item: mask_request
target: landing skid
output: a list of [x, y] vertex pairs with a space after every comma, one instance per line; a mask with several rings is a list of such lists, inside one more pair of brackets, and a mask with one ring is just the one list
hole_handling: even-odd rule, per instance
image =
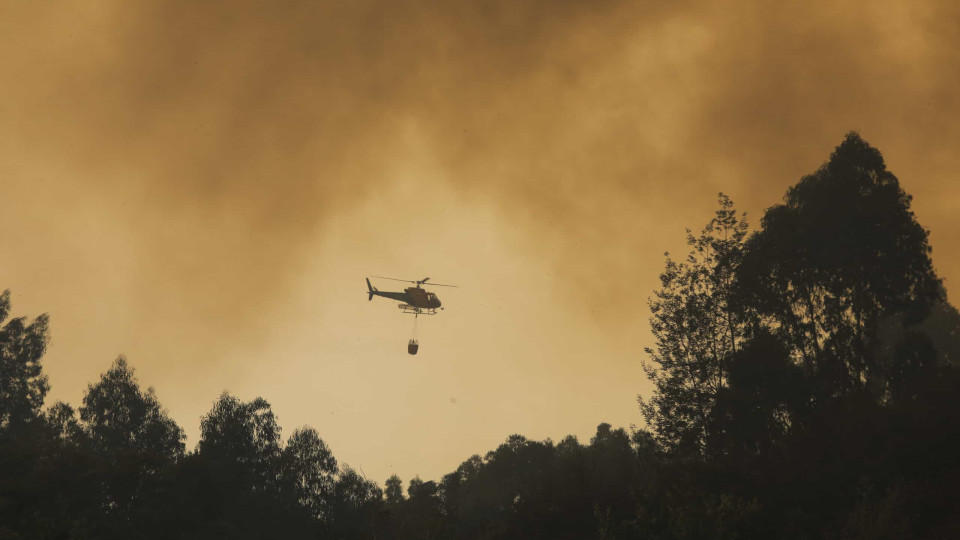
[[420, 308], [406, 304], [399, 304], [398, 308], [402, 310], [402, 312], [406, 314], [425, 315], [434, 315], [438, 312], [436, 308]]

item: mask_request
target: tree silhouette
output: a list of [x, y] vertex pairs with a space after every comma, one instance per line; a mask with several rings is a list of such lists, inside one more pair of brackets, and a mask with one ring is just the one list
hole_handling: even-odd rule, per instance
[[377, 532], [382, 528], [381, 517], [382, 492], [376, 484], [367, 480], [349, 466], [344, 466], [340, 472], [334, 487], [333, 505], [331, 511], [333, 518], [330, 523], [329, 532], [333, 538], [355, 538], [362, 539], [378, 537]]
[[413, 538], [434, 539], [440, 537], [442, 520], [440, 495], [438, 485], [432, 481], [423, 481], [418, 477], [414, 477], [409, 483], [407, 491], [408, 498], [405, 504], [404, 520], [400, 529], [404, 536]]
[[[669, 460], [659, 474], [674, 478], [665, 494], [671, 534], [679, 537], [739, 534], [791, 537], [865, 533], [870, 516], [896, 508], [908, 515], [928, 514], [929, 523], [908, 516], [889, 530], [919, 535], [933, 527], [949, 527], [947, 506], [937, 507], [925, 486], [960, 474], [942, 455], [942, 441], [958, 439], [956, 407], [946, 406], [946, 396], [958, 390], [955, 368], [960, 317], [945, 300], [945, 292], [933, 269], [927, 235], [910, 209], [910, 199], [886, 167], [879, 152], [851, 132], [821, 168], [789, 190], [784, 203], [767, 209], [758, 232], [745, 239], [745, 229], [732, 227], [738, 234], [724, 236], [730, 256], [711, 259], [705, 246], [719, 246], [709, 224], [699, 238], [690, 237], [691, 255], [684, 264], [668, 259], [660, 288], [651, 302], [653, 331], [658, 343], [647, 370], [655, 384], [655, 394], [640, 406]], [[854, 495], [862, 485], [873, 486], [858, 499]], [[723, 314], [729, 314], [730, 330], [723, 331]]]
[[[121, 524], [130, 522], [139, 508], [153, 497], [163, 471], [184, 454], [184, 431], [163, 411], [151, 387], [145, 393], [140, 388], [133, 371], [121, 355], [97, 383], [89, 385], [79, 411], [80, 423], [84, 436], [82, 443], [92, 456], [102, 488], [101, 507], [104, 516], [102, 534], [110, 530], [123, 535]], [[69, 432], [71, 423], [68, 410], [62, 408], [50, 411], [61, 425], [59, 430]]]
[[726, 447], [722, 448], [723, 454], [741, 459], [764, 456], [770, 453], [776, 445], [783, 443], [790, 430], [791, 421], [805, 405], [809, 392], [802, 371], [792, 363], [789, 348], [777, 337], [765, 329], [760, 331], [743, 345], [730, 359], [728, 385], [721, 393], [712, 416], [712, 421], [722, 426], [726, 431], [722, 440]]
[[[41, 360], [49, 340], [48, 329], [48, 316], [44, 313], [28, 324], [24, 317], [14, 318], [6, 322], [0, 329], [0, 434], [13, 430], [38, 416], [49, 387], [47, 377], [42, 373]], [[0, 296], [0, 323], [7, 319], [11, 307], [9, 290], [5, 290]]]
[[395, 505], [401, 503], [404, 499], [402, 487], [402, 480], [395, 474], [386, 480], [384, 493], [386, 502]]
[[661, 285], [649, 302], [652, 315], [650, 322], [657, 348], [646, 350], [653, 363], [644, 363], [644, 370], [656, 386], [653, 395], [647, 399], [639, 398], [641, 409], [648, 424], [652, 426], [660, 443], [673, 450], [705, 454], [709, 449], [709, 427], [712, 410], [719, 395], [727, 385], [728, 364], [746, 336], [750, 313], [742, 310], [735, 295], [736, 275], [742, 258], [747, 229], [744, 215], [738, 217], [730, 199], [721, 193], [719, 197], [719, 209], [696, 238], [688, 229], [687, 243], [692, 249], [684, 262], [675, 262], [668, 255], [664, 272], [660, 275]]
[[[55, 450], [55, 430], [48, 427], [47, 416], [40, 410], [50, 386], [40, 361], [49, 341], [47, 315], [38, 316], [31, 324], [23, 317], [7, 319], [11, 308], [10, 291], [6, 290], [0, 296], [0, 323], [7, 321], [0, 329], [0, 537], [42, 533], [46, 523], [56, 511], [45, 504], [57, 495], [57, 479], [47, 474], [58, 468], [55, 463], [49, 463], [46, 458]], [[66, 423], [66, 411], [59, 406], [50, 419], [63, 418]]]
[[918, 224], [910, 207], [911, 197], [902, 190], [896, 177], [887, 171], [881, 154], [852, 132], [817, 172], [804, 178], [787, 192], [784, 203], [766, 210], [762, 230], [751, 237], [740, 276], [744, 293], [790, 346], [792, 355], [818, 383], [818, 397], [824, 399], [864, 388], [882, 400], [889, 392], [890, 366], [881, 363], [877, 353], [878, 331], [885, 319], [901, 316], [901, 326], [908, 327], [925, 319], [934, 303], [943, 299], [943, 289], [932, 268], [928, 232]]
[[246, 404], [224, 392], [215, 403], [210, 412], [201, 419], [201, 439], [198, 446], [198, 454], [209, 460], [233, 470], [235, 480], [242, 489], [255, 490], [276, 489], [279, 478], [281, 450], [280, 428], [268, 402], [259, 397]]
[[153, 455], [158, 461], [158, 465], [174, 460], [183, 455], [185, 434], [161, 407], [152, 387], [143, 392], [125, 358], [121, 356], [115, 360], [111, 367], [96, 384], [90, 385], [79, 410], [80, 418], [92, 444], [100, 451], [106, 453], [128, 452]]
[[281, 429], [268, 402], [260, 397], [245, 403], [224, 391], [201, 421], [201, 437], [195, 453], [186, 457], [173, 472], [170, 490], [179, 496], [166, 511], [176, 518], [176, 526], [168, 535], [185, 535], [188, 531], [196, 537], [264, 538], [273, 536], [302, 537], [315, 534], [324, 515], [329, 473], [336, 463], [327, 447], [313, 430], [303, 429], [294, 432], [289, 450], [281, 446]]
[[294, 431], [283, 450], [281, 458], [281, 473], [283, 488], [289, 491], [298, 503], [309, 511], [313, 517], [324, 520], [329, 518], [329, 510], [334, 492], [337, 470], [337, 462], [332, 453], [314, 428], [305, 427]]

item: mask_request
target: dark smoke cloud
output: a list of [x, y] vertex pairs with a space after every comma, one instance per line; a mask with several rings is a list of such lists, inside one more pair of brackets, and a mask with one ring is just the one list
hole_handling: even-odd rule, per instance
[[[370, 2], [181, 2], [9, 3], [2, 10], [5, 153], [53, 161], [76, 174], [55, 182], [104, 200], [136, 237], [144, 302], [188, 302], [198, 313], [227, 327], [258, 309], [289, 280], [318, 226], [378, 189], [404, 157], [406, 131], [414, 128], [445, 168], [447, 181], [465, 194], [494, 201], [554, 258], [558, 271], [583, 287], [584, 305], [643, 304], [665, 248], [676, 247], [684, 226], [696, 227], [708, 218], [717, 191], [726, 191], [753, 213], [776, 202], [786, 187], [818, 166], [849, 129], [857, 129], [884, 152], [910, 192], [941, 198], [957, 146], [958, 10], [952, 2], [823, 3], [764, 1], [719, 5], [709, 2]], [[939, 234], [956, 236], [956, 227], [944, 222], [948, 208], [930, 203], [920, 215]], [[639, 277], [643, 284], [625, 291], [625, 284]]]

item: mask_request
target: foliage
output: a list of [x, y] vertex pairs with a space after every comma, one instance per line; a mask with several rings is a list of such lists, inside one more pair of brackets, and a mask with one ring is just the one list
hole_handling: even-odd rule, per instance
[[787, 192], [784, 203], [768, 209], [762, 221], [763, 229], [750, 238], [740, 277], [744, 297], [789, 344], [794, 357], [817, 383], [817, 399], [832, 398], [862, 389], [882, 398], [890, 391], [891, 367], [879, 361], [877, 346], [885, 319], [901, 316], [901, 327], [910, 327], [926, 318], [933, 304], [944, 298], [943, 289], [933, 270], [927, 231], [919, 225], [910, 207], [911, 199], [900, 187], [898, 179], [886, 169], [881, 154], [852, 132], [817, 172], [804, 178]]
[[385, 483], [385, 490], [384, 490], [386, 501], [389, 504], [395, 505], [401, 503], [404, 499], [402, 487], [402, 480], [394, 473]]
[[[703, 491], [703, 500], [764, 501], [764, 511], [741, 523], [748, 528], [758, 527], [778, 536], [822, 536], [825, 530], [860, 535], [871, 511], [900, 503], [899, 490], [912, 491], [914, 500], [931, 501], [931, 492], [923, 487], [941, 476], [955, 477], [957, 471], [943, 460], [928, 461], [913, 453], [959, 437], [951, 407], [933, 406], [952, 383], [960, 336], [958, 319], [933, 268], [927, 231], [917, 223], [906, 194], [877, 151], [852, 132], [816, 173], [805, 177], [787, 192], [784, 203], [767, 209], [758, 232], [732, 236], [731, 257], [711, 259], [703, 246], [713, 244], [711, 223], [698, 238], [690, 237], [691, 255], [683, 265], [667, 259], [661, 287], [651, 301], [652, 327], [658, 344], [647, 370], [655, 385], [654, 395], [640, 405], [657, 438], [673, 459], [685, 459], [686, 470], [703, 469], [689, 488]], [[879, 502], [855, 502], [856, 486], [866, 481], [889, 494]], [[914, 534], [930, 525], [906, 518], [896, 524]], [[716, 322], [724, 309], [731, 311], [732, 330], [726, 333]], [[681, 516], [710, 515], [710, 511], [687, 508]], [[913, 432], [912, 441], [893, 435], [897, 430]], [[730, 203], [721, 197], [721, 212]]]
[[[48, 331], [48, 317], [44, 314], [28, 324], [25, 318], [12, 318], [0, 328], [0, 433], [15, 429], [37, 417], [49, 387], [47, 377], [42, 373], [41, 360], [49, 340]], [[11, 307], [9, 290], [5, 290], [0, 296], [0, 323], [7, 319]]]
[[749, 317], [740, 310], [735, 296], [736, 274], [742, 258], [747, 227], [744, 214], [738, 217], [731, 200], [721, 193], [719, 197], [719, 209], [697, 237], [687, 230], [687, 243], [692, 249], [684, 261], [676, 262], [667, 255], [666, 268], [660, 276], [661, 286], [650, 301], [651, 327], [657, 348], [645, 350], [653, 362], [644, 364], [644, 370], [656, 386], [652, 397], [640, 400], [641, 409], [649, 425], [653, 426], [659, 442], [671, 450], [703, 454], [708, 452], [712, 409], [728, 381], [728, 364], [745, 339]]
[[201, 419], [201, 439], [198, 446], [198, 453], [234, 466], [251, 476], [251, 482], [255, 480], [269, 486], [274, 483], [279, 473], [279, 464], [281, 453], [281, 430], [267, 401], [259, 397], [248, 403], [244, 403], [235, 397], [224, 392], [216, 402], [210, 412]]
[[184, 432], [167, 414], [160, 405], [152, 387], [143, 392], [125, 358], [120, 356], [98, 382], [89, 386], [79, 411], [81, 420], [91, 443], [104, 454], [127, 452], [144, 454], [149, 453], [161, 460], [174, 460], [184, 454]]
[[332, 453], [314, 428], [305, 427], [297, 430], [291, 435], [282, 451], [281, 462], [282, 485], [291, 490], [292, 495], [302, 507], [309, 509], [312, 516], [322, 519], [328, 517], [330, 500], [333, 494], [335, 485], [335, 476], [338, 470], [337, 462]]

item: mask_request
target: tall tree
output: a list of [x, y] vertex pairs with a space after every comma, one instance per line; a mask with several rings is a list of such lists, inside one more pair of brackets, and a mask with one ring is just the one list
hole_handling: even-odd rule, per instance
[[637, 480], [636, 473], [637, 456], [630, 443], [630, 438], [623, 428], [613, 430], [610, 424], [604, 423], [599, 425], [588, 449], [588, 459], [592, 499], [601, 522], [612, 519], [619, 521], [627, 519], [636, 509], [637, 504], [633, 496], [632, 488]]
[[349, 466], [344, 466], [340, 472], [334, 487], [334, 496], [330, 524], [328, 530], [333, 538], [353, 538], [358, 539], [371, 538], [377, 538], [382, 516], [381, 512], [383, 492], [375, 483], [368, 480]]
[[[783, 203], [767, 209], [758, 232], [745, 239], [745, 229], [736, 229], [727, 257], [709, 258], [714, 236], [709, 227], [697, 238], [690, 237], [691, 255], [684, 264], [668, 260], [661, 287], [651, 301], [651, 326], [658, 343], [647, 371], [655, 385], [654, 396], [640, 405], [658, 441], [673, 455], [689, 448], [714, 459], [677, 468], [673, 459], [665, 470], [676, 488], [667, 489], [670, 528], [678, 536], [717, 536], [733, 522], [737, 531], [753, 536], [820, 537], [850, 519], [846, 533], [861, 531], [880, 514], [899, 511], [904, 517], [897, 531], [910, 527], [918, 538], [956, 525], [947, 518], [957, 505], [938, 501], [929, 486], [949, 484], [960, 472], [944, 454], [958, 438], [955, 407], [947, 406], [957, 390], [960, 316], [946, 301], [945, 292], [933, 269], [927, 231], [920, 226], [896, 177], [888, 171], [879, 152], [851, 132], [824, 165], [789, 190]], [[853, 497], [858, 485], [871, 486], [856, 505]], [[722, 321], [733, 322], [725, 333]]]
[[[81, 424], [86, 434], [86, 440], [93, 452], [98, 468], [97, 474], [103, 481], [104, 491], [105, 526], [114, 527], [117, 534], [125, 534], [130, 531], [120, 527], [131, 519], [134, 512], [145, 504], [157, 486], [163, 470], [184, 454], [184, 432], [165, 412], [156, 398], [153, 388], [142, 391], [133, 370], [122, 356], [115, 360], [111, 367], [98, 382], [89, 386], [79, 409]], [[70, 411], [61, 408], [57, 414], [62, 418]]]
[[433, 481], [423, 481], [419, 477], [415, 477], [409, 481], [408, 490], [408, 498], [404, 506], [404, 518], [401, 531], [405, 536], [412, 538], [420, 538], [427, 540], [440, 537], [442, 515], [440, 495], [438, 485]]
[[[0, 434], [38, 417], [45, 397], [49, 389], [48, 379], [42, 372], [41, 360], [49, 340], [48, 331], [48, 316], [44, 314], [39, 316], [30, 324], [23, 317], [10, 319], [0, 329]], [[5, 290], [0, 296], [0, 323], [7, 319], [11, 307], [9, 290]]]
[[[48, 502], [55, 493], [46, 477], [37, 473], [48, 470], [49, 455], [55, 451], [55, 440], [51, 430], [47, 429], [41, 409], [49, 387], [48, 381], [42, 370], [41, 360], [48, 342], [48, 317], [42, 314], [30, 323], [23, 317], [11, 319], [0, 327], [0, 536], [21, 537], [34, 537], [47, 525], [41, 522], [50, 515]], [[11, 309], [9, 289], [0, 294], [0, 323], [6, 321]]]
[[201, 419], [201, 439], [198, 446], [198, 453], [205, 458], [233, 470], [234, 479], [243, 484], [246, 489], [260, 490], [276, 488], [280, 472], [281, 445], [280, 428], [268, 402], [260, 397], [246, 403], [224, 392], [215, 403], [210, 412]]
[[313, 518], [327, 519], [336, 481], [335, 476], [338, 470], [337, 462], [332, 453], [314, 428], [305, 427], [295, 430], [288, 440], [282, 452], [281, 474], [284, 488], [290, 490], [298, 503], [309, 511]]
[[762, 221], [762, 229], [750, 238], [740, 277], [744, 293], [789, 345], [794, 357], [818, 383], [820, 397], [834, 397], [864, 388], [881, 397], [888, 393], [891, 367], [880, 362], [878, 332], [884, 320], [900, 315], [903, 328], [924, 320], [934, 303], [943, 299], [943, 289], [933, 270], [927, 232], [916, 220], [910, 206], [912, 198], [901, 189], [898, 179], [887, 170], [881, 154], [853, 132], [849, 134], [820, 169], [804, 178], [787, 192], [784, 203], [768, 209]]
[[384, 493], [387, 503], [396, 505], [402, 502], [404, 498], [402, 487], [402, 480], [395, 474], [386, 480]]
[[280, 427], [269, 403], [261, 397], [246, 403], [224, 391], [201, 421], [201, 437], [196, 450], [178, 468], [176, 482], [180, 498], [171, 513], [185, 518], [182, 526], [169, 534], [182, 536], [188, 531], [197, 538], [257, 538], [280, 537], [304, 538], [315, 534], [320, 513], [324, 511], [323, 489], [332, 456], [314, 431], [306, 429], [295, 432], [288, 453], [283, 451]]
[[719, 209], [697, 237], [687, 230], [687, 243], [692, 250], [683, 262], [676, 262], [667, 255], [666, 268], [660, 276], [661, 285], [649, 303], [652, 315], [650, 323], [657, 347], [645, 349], [652, 362], [644, 362], [644, 370], [655, 386], [653, 396], [638, 399], [645, 418], [656, 434], [658, 441], [667, 448], [702, 454], [707, 452], [711, 412], [727, 382], [729, 360], [741, 346], [748, 330], [748, 312], [743, 311], [736, 298], [736, 275], [743, 256], [747, 227], [744, 215], [737, 215], [731, 200], [721, 192], [719, 196]]
[[152, 387], [142, 391], [132, 369], [124, 357], [120, 355], [96, 384], [89, 385], [82, 405], [79, 409], [80, 418], [92, 442], [100, 451], [112, 453], [127, 452], [142, 454], [151, 454], [162, 462], [171, 461], [183, 455], [185, 435], [183, 431], [161, 406]]

